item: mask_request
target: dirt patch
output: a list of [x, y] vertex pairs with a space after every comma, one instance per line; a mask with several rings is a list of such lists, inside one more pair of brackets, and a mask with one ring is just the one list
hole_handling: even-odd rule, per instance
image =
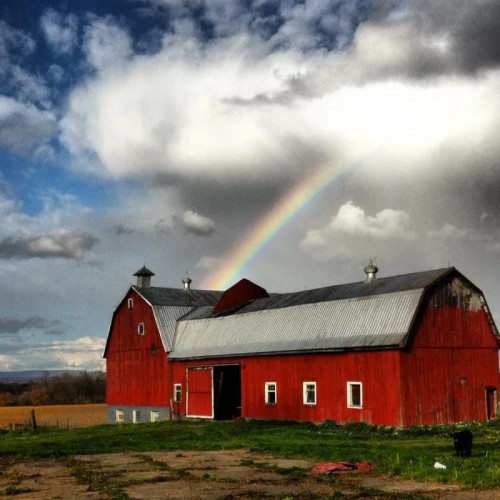
[[305, 460], [285, 459], [243, 450], [223, 450], [219, 451], [192, 451], [107, 454], [78, 456], [62, 459], [38, 459], [17, 461], [13, 459], [0, 461], [0, 494], [14, 495], [18, 500], [59, 499], [107, 499], [111, 498], [154, 499], [275, 499], [364, 498], [376, 499], [423, 498], [446, 500], [495, 500], [500, 498], [500, 490], [476, 491], [463, 490], [458, 485], [445, 485], [440, 483], [407, 481], [373, 472], [336, 474], [315, 476], [310, 471], [315, 464]]

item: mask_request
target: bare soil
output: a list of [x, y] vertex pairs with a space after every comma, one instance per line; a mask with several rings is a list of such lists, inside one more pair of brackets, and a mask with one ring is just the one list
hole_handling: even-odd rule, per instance
[[5, 458], [0, 459], [0, 495], [14, 495], [17, 500], [60, 499], [111, 499], [115, 498], [146, 499], [220, 499], [224, 500], [243, 499], [305, 499], [342, 498], [399, 499], [422, 498], [446, 500], [500, 500], [500, 490], [474, 491], [463, 489], [458, 485], [403, 480], [371, 472], [345, 473], [316, 476], [310, 472], [315, 464], [305, 460], [285, 459], [243, 450], [221, 450], [223, 451], [123, 453], [77, 456], [66, 458], [21, 459]]

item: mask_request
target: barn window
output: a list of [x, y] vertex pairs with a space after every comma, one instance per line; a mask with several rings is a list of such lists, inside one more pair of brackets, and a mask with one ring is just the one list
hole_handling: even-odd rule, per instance
[[362, 382], [347, 382], [347, 406], [350, 408], [362, 408], [363, 403]]
[[137, 423], [141, 421], [140, 414], [141, 416], [141, 414], [140, 410], [133, 410], [133, 423]]
[[274, 382], [266, 382], [265, 385], [265, 403], [268, 404], [272, 405], [277, 404], [277, 384]]
[[156, 343], [151, 343], [150, 349], [151, 347], [151, 353], [152, 355], [156, 355], [157, 353], [157, 348]]
[[316, 382], [303, 382], [303, 401], [304, 405], [316, 405]]
[[181, 402], [182, 398], [182, 384], [174, 384], [174, 402]]
[[128, 300], [128, 309], [132, 309], [133, 307], [133, 300], [134, 299], [130, 298]]
[[157, 411], [152, 410], [150, 413], [150, 421], [153, 422], [158, 422], [159, 420], [159, 412]]
[[138, 324], [138, 334], [142, 336], [144, 336], [145, 332], [145, 326], [143, 322], [142, 322]]
[[115, 421], [119, 423], [125, 422], [124, 421], [124, 411], [120, 409], [117, 409], [115, 413]]

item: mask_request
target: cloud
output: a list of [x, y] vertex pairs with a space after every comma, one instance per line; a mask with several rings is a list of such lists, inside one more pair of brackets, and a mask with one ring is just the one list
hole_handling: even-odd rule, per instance
[[210, 219], [206, 217], [200, 215], [195, 212], [189, 210], [183, 213], [181, 218], [182, 224], [186, 232], [192, 234], [199, 236], [209, 236], [215, 232], [215, 227], [214, 222]]
[[[497, 229], [485, 232], [475, 228], [461, 228], [449, 223], [445, 223], [441, 229], [437, 230], [430, 230], [427, 234], [430, 239], [443, 242], [461, 242], [467, 244], [474, 244], [481, 243], [486, 250], [492, 252], [500, 252], [500, 231]], [[483, 217], [484, 213], [481, 216], [481, 222], [486, 221]]]
[[349, 201], [340, 207], [337, 213], [328, 225], [320, 229], [309, 230], [299, 245], [301, 250], [319, 260], [324, 261], [339, 256], [360, 253], [359, 249], [364, 247], [369, 253], [381, 246], [387, 246], [388, 242], [409, 242], [416, 239], [416, 233], [409, 229], [410, 219], [407, 212], [390, 209], [385, 209], [372, 216], [366, 215], [363, 209]]
[[61, 335], [65, 333], [65, 331], [60, 321], [45, 318], [37, 316], [32, 316], [30, 317], [21, 319], [17, 318], [8, 318], [6, 317], [0, 318], [0, 334], [16, 334], [23, 330], [43, 330], [48, 335]]
[[50, 140], [55, 137], [58, 130], [57, 120], [54, 114], [48, 111], [43, 111], [29, 104], [23, 104], [9, 97], [0, 96], [0, 145], [8, 149], [17, 154], [33, 157], [50, 155], [51, 148], [50, 144]]
[[154, 229], [167, 234], [177, 227], [182, 227], [187, 234], [192, 234], [196, 236], [209, 236], [215, 232], [215, 224], [210, 218], [203, 216], [191, 210], [188, 210], [181, 214], [176, 213], [161, 219], [154, 225]]
[[75, 47], [78, 41], [78, 19], [75, 15], [71, 14], [64, 16], [50, 8], [45, 11], [40, 20], [40, 24], [48, 44], [56, 54], [70, 54]]
[[64, 340], [32, 345], [20, 344], [2, 345], [2, 352], [0, 356], [0, 364], [9, 371], [33, 369], [67, 369], [90, 370], [104, 370], [105, 362], [102, 357], [106, 339], [99, 337], [84, 336], [73, 340]]
[[135, 233], [136, 231], [122, 223], [119, 223], [114, 226], [113, 225], [113, 229], [117, 235], [130, 235]]
[[118, 25], [115, 19], [110, 16], [103, 18], [93, 18], [91, 23], [85, 27], [83, 48], [88, 64], [98, 71], [106, 72], [118, 69], [132, 54], [132, 42], [130, 37], [126, 31]]
[[222, 259], [218, 257], [210, 256], [204, 256], [199, 259], [199, 260], [196, 265], [196, 268], [212, 271], [218, 268], [222, 262]]
[[7, 237], [0, 241], [0, 259], [62, 258], [65, 259], [80, 260], [84, 257], [86, 252], [92, 249], [100, 240], [90, 234], [62, 228], [60, 229], [54, 229], [46, 234], [35, 236], [25, 236], [27, 235]]

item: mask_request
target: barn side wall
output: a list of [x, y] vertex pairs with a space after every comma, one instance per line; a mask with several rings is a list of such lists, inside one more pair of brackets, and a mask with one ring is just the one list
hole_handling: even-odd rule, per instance
[[459, 277], [452, 277], [427, 295], [409, 348], [402, 353], [403, 422], [405, 426], [425, 424], [463, 422], [487, 419], [486, 391], [498, 389], [499, 373], [498, 343], [481, 302], [479, 292]]
[[[107, 380], [107, 404], [115, 408], [124, 405], [137, 408], [142, 407], [158, 407], [169, 408], [170, 390], [169, 373], [166, 353], [163, 347], [151, 307], [134, 290], [130, 290], [114, 317], [106, 354]], [[138, 323], [144, 323], [144, 335], [138, 335]], [[129, 309], [128, 304], [129, 297], [133, 300], [133, 307]]]
[[[373, 424], [401, 425], [399, 386], [400, 369], [399, 360], [400, 354], [398, 350], [384, 351], [319, 354], [233, 358], [205, 361], [194, 360], [172, 362], [172, 384], [178, 383], [182, 384], [182, 401], [174, 404], [174, 417], [186, 415], [186, 374], [189, 367], [238, 363], [241, 368], [241, 416], [248, 418], [277, 419], [321, 422], [329, 418], [340, 423], [351, 421], [362, 421]], [[347, 399], [347, 382], [361, 382], [363, 397], [362, 408], [348, 408]], [[316, 382], [317, 404], [307, 406], [303, 401], [303, 382]], [[265, 382], [275, 382], [277, 387], [277, 404], [265, 404]]]

